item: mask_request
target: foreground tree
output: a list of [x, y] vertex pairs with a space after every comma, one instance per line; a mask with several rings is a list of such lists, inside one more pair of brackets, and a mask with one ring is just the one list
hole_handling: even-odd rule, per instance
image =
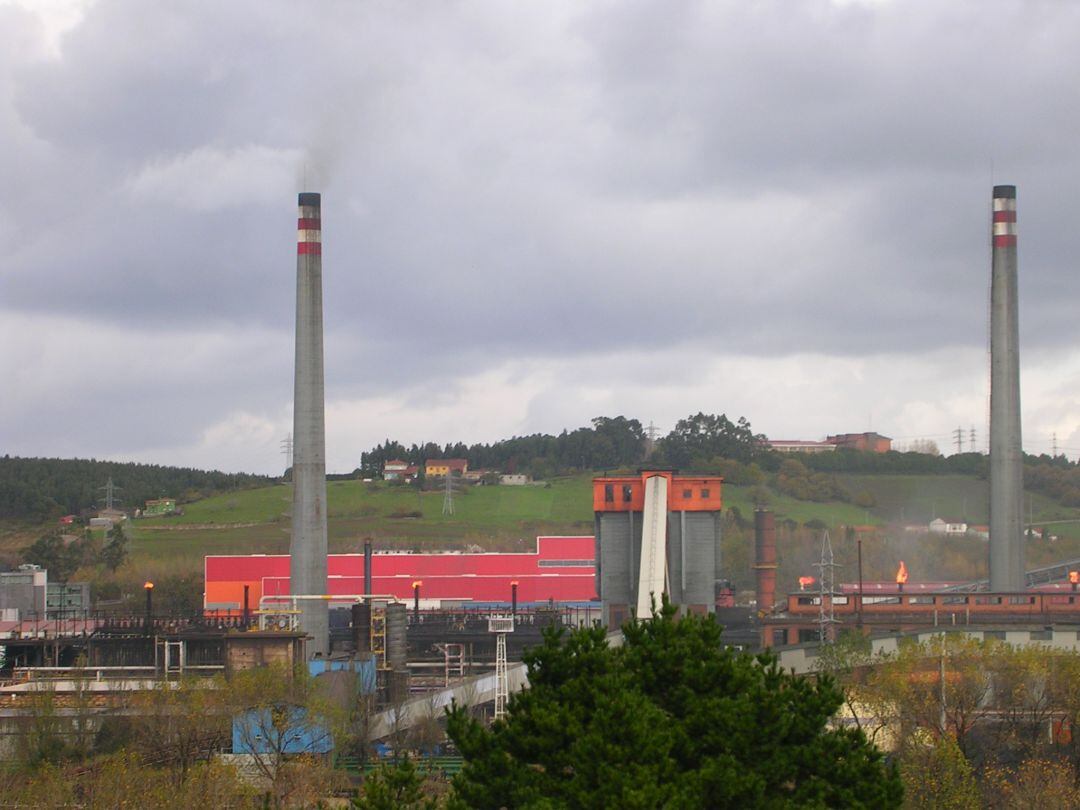
[[249, 754], [251, 770], [268, 789], [267, 804], [276, 808], [290, 806], [312, 806], [337, 786], [341, 773], [332, 771], [327, 752], [333, 750], [335, 743], [347, 744], [345, 738], [346, 715], [331, 697], [303, 667], [266, 666], [237, 672], [225, 683], [220, 700], [232, 719], [233, 752]]
[[133, 695], [132, 739], [135, 749], [145, 760], [173, 768], [177, 782], [183, 782], [196, 762], [212, 760], [215, 752], [221, 749], [229, 734], [229, 716], [224, 707], [224, 683], [221, 678], [209, 679], [188, 676], [178, 681], [160, 683], [152, 689]]
[[384, 764], [365, 777], [362, 793], [351, 801], [352, 807], [362, 810], [436, 810], [443, 805], [437, 797], [426, 795], [424, 789], [424, 778], [410, 758], [406, 757], [394, 764]]
[[973, 731], [995, 714], [990, 700], [993, 670], [1004, 645], [992, 639], [980, 640], [963, 635], [950, 633], [937, 636], [924, 643], [904, 642], [895, 655], [882, 660], [862, 684], [852, 687], [856, 694], [855, 700], [876, 715], [877, 724], [898, 727], [900, 745], [904, 744], [908, 736], [920, 729], [930, 730], [935, 736], [952, 735], [961, 752], [970, 759], [969, 749]]
[[721, 646], [721, 628], [709, 617], [676, 617], [676, 608], [666, 603], [651, 619], [624, 627], [625, 645], [608, 648], [603, 628], [547, 631], [543, 644], [525, 654], [531, 687], [511, 698], [506, 719], [488, 730], [455, 705], [448, 713], [448, 732], [467, 760], [454, 782], [455, 800], [475, 808], [604, 807], [899, 807], [903, 795], [899, 777], [859, 730], [827, 727], [844, 698], [830, 677], [800, 678], [781, 670], [772, 654], [753, 656]]
[[972, 767], [951, 736], [947, 735], [934, 738], [927, 734], [913, 736], [907, 740], [899, 753], [901, 773], [906, 787], [905, 808], [912, 810], [978, 810], [980, 803], [979, 788]]

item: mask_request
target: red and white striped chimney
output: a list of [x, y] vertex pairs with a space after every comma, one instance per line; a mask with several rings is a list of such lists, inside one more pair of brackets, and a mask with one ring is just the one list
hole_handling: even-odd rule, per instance
[[[301, 193], [298, 198], [296, 333], [293, 451], [293, 495], [290, 582], [290, 592], [295, 595], [320, 596], [327, 594], [327, 520], [326, 497], [322, 279], [321, 250], [321, 199], [318, 193]], [[301, 629], [311, 636], [308, 648], [310, 654], [327, 654], [329, 649], [328, 604], [321, 599], [299, 601]]]

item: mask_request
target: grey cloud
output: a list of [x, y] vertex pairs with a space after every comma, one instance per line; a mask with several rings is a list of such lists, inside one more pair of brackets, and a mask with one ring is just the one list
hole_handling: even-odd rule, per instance
[[[101, 0], [63, 41], [61, 60], [35, 59], [32, 50], [0, 57], [0, 126], [20, 155], [0, 176], [20, 192], [0, 202], [4, 306], [18, 313], [124, 324], [135, 333], [261, 329], [287, 347], [292, 327], [294, 194], [303, 185], [323, 190], [328, 386], [343, 395], [381, 394], [428, 379], [439, 385], [510, 359], [706, 347], [741, 354], [924, 352], [943, 346], [980, 346], [985, 339], [988, 201], [992, 179], [1020, 186], [1024, 345], [1053, 345], [1069, 335], [1080, 284], [1074, 271], [1077, 158], [1080, 11], [1059, 3], [708, 3], [517, 7], [482, 2], [433, 6], [328, 3], [301, 11], [290, 2], [172, 4]], [[236, 365], [186, 412], [181, 430], [191, 431], [223, 407], [246, 408], [258, 395], [288, 399], [288, 355], [259, 368], [284, 378], [252, 387]], [[164, 412], [182, 392], [138, 400]], [[33, 33], [25, 18], [0, 7], [1, 15]]]

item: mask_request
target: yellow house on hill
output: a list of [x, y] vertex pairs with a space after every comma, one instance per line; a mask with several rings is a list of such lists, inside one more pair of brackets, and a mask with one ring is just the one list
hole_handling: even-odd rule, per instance
[[464, 475], [468, 468], [467, 460], [463, 459], [436, 459], [425, 461], [425, 477], [444, 477], [449, 474]]

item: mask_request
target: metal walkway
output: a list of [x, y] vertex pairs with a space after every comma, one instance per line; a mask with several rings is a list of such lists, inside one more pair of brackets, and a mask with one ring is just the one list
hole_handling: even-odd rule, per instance
[[[1026, 571], [1025, 578], [1026, 586], [1028, 587], [1060, 581], [1067, 581], [1069, 572], [1073, 570], [1080, 570], [1080, 558], [1056, 563], [1052, 565]], [[989, 585], [989, 579], [985, 579], [972, 582], [948, 587], [941, 590], [953, 592], [973, 592], [987, 589]]]
[[[495, 698], [496, 678], [493, 672], [467, 678], [460, 682], [443, 689], [413, 697], [400, 706], [388, 708], [373, 715], [369, 723], [367, 737], [372, 741], [385, 738], [395, 733], [406, 730], [416, 724], [442, 715], [443, 711], [453, 700], [462, 705], [473, 707], [489, 702], [493, 702]], [[521, 662], [506, 667], [510, 695], [528, 687], [527, 666]], [[622, 646], [624, 639], [621, 631], [613, 631], [607, 635], [608, 647]]]

